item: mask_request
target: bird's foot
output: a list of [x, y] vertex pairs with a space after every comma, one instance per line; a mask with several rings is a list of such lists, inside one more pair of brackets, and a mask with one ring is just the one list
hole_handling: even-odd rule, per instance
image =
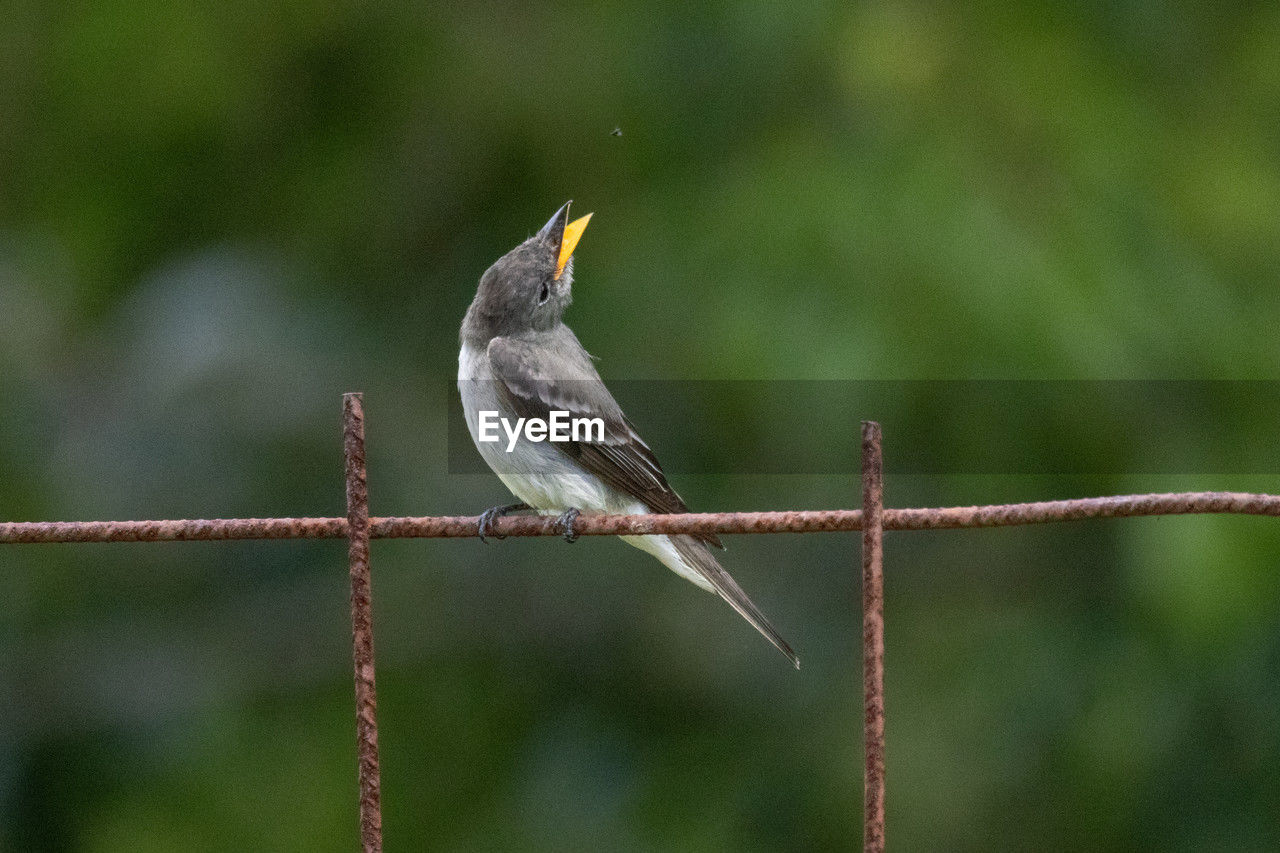
[[500, 540], [507, 538], [505, 535], [489, 534], [490, 527], [496, 519], [513, 512], [531, 509], [528, 504], [522, 502], [512, 504], [492, 507], [481, 514], [478, 525], [478, 535], [482, 543], [488, 542], [486, 536], [490, 535], [494, 538]]
[[557, 523], [561, 528], [565, 542], [572, 544], [578, 539], [578, 535], [574, 529], [574, 523], [581, 514], [579, 509], [571, 507], [558, 516]]

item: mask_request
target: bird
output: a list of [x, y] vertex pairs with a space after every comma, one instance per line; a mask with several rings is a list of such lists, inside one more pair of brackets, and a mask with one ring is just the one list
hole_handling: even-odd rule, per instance
[[[484, 272], [460, 328], [458, 386], [469, 432], [480, 454], [519, 502], [489, 509], [480, 517], [479, 534], [482, 541], [497, 516], [530, 509], [543, 514], [557, 513], [566, 541], [574, 541], [573, 521], [583, 512], [612, 514], [685, 513], [689, 508], [668, 482], [659, 461], [621, 409], [596, 370], [592, 357], [562, 318], [572, 299], [573, 255], [592, 214], [569, 222], [570, 202], [563, 205], [539, 231], [502, 256]], [[715, 533], [626, 536], [618, 538], [652, 555], [678, 575], [719, 596], [799, 668], [799, 657], [713, 554], [712, 548], [724, 548]], [[481, 429], [496, 416], [518, 423], [520, 418], [545, 420], [557, 411], [603, 425], [566, 441], [531, 441], [529, 432], [496, 442]]]

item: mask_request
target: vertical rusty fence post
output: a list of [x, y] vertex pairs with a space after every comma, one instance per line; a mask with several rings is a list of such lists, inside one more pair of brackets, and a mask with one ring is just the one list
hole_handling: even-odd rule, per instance
[[862, 479], [863, 501], [862, 532], [863, 664], [864, 694], [864, 851], [884, 851], [885, 812], [884, 715], [883, 518], [883, 470], [881, 428], [877, 422], [863, 421], [862, 426]]
[[380, 853], [382, 849], [379, 755], [378, 750], [369, 545], [370, 533], [362, 393], [346, 393], [344, 397], [344, 443], [349, 551], [355, 694], [357, 710], [358, 763], [361, 840], [364, 853]]

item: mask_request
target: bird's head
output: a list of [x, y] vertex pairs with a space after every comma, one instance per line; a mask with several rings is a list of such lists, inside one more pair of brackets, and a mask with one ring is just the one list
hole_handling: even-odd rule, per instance
[[486, 341], [498, 335], [508, 336], [527, 331], [539, 331], [555, 328], [572, 298], [573, 253], [591, 217], [591, 213], [569, 223], [570, 202], [559, 209], [539, 231], [495, 262], [483, 275], [463, 326], [463, 337]]

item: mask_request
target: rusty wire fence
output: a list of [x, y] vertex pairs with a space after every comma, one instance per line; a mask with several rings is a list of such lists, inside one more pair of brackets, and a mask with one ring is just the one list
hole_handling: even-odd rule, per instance
[[[864, 850], [883, 851], [885, 838], [883, 532], [1012, 526], [1087, 519], [1187, 514], [1230, 514], [1280, 516], [1280, 495], [1221, 492], [1154, 493], [986, 506], [894, 509], [883, 506], [883, 468], [880, 425], [874, 422], [862, 422], [862, 508], [841, 510], [662, 514], [620, 516], [582, 515], [573, 526], [578, 535], [810, 533], [861, 531], [864, 710]], [[363, 401], [359, 392], [343, 395], [343, 427], [348, 517], [68, 522], [0, 522], [0, 544], [241, 540], [252, 539], [348, 539], [358, 756], [359, 818], [363, 851], [382, 851], [380, 784], [370, 568], [370, 539], [476, 537], [479, 516], [370, 517], [366, 467]], [[548, 516], [509, 516], [497, 519], [489, 529], [496, 536], [558, 536], [563, 532], [556, 518]]]

